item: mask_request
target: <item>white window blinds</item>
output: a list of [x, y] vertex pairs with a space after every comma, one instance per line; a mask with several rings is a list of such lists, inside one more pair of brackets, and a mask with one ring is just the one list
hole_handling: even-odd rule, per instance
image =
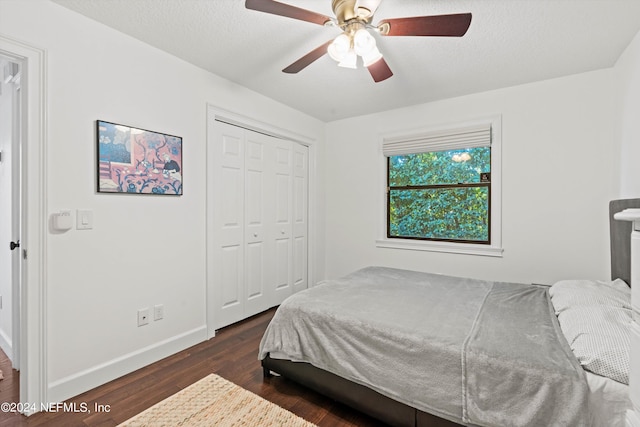
[[422, 134], [390, 138], [385, 138], [383, 142], [383, 154], [388, 157], [392, 156], [419, 153], [423, 152], [444, 151], [468, 148], [491, 146], [491, 126], [488, 122], [487, 124], [477, 125], [431, 132], [427, 132]]

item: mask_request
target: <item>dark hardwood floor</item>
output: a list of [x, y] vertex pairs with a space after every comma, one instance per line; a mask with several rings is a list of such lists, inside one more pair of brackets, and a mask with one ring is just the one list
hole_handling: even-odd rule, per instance
[[[211, 373], [215, 373], [320, 426], [355, 426], [372, 427], [385, 425], [356, 411], [281, 377], [272, 377], [264, 379], [260, 363], [257, 359], [258, 346], [263, 333], [276, 310], [272, 309], [236, 324], [232, 325], [217, 332], [216, 337], [66, 401], [80, 409], [84, 403], [91, 412], [41, 412], [28, 417], [18, 414], [0, 412], [0, 427], [11, 426], [115, 426]], [[0, 402], [18, 402], [19, 373], [11, 369], [9, 360], [0, 351], [0, 367], [6, 379], [0, 381]], [[100, 405], [105, 411], [95, 412], [96, 405]]]

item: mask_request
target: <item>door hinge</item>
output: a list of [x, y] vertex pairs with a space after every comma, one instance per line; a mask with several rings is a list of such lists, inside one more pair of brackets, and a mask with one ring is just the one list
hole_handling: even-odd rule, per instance
[[25, 249], [23, 249], [23, 259], [26, 260], [27, 258], [27, 250]]

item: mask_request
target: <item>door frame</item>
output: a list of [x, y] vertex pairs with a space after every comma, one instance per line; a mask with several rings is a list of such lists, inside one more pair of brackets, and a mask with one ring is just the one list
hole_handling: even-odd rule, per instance
[[[215, 151], [211, 147], [215, 133], [213, 129], [216, 121], [238, 126], [246, 129], [278, 138], [286, 139], [307, 146], [309, 150], [308, 157], [309, 172], [308, 179], [308, 203], [307, 282], [311, 287], [316, 281], [315, 261], [316, 223], [315, 213], [316, 175], [316, 161], [317, 139], [276, 126], [272, 124], [260, 121], [245, 115], [224, 109], [208, 103], [207, 108], [207, 139], [206, 156], [208, 165], [215, 164]], [[212, 219], [215, 202], [211, 196], [211, 189], [215, 187], [213, 182], [214, 174], [211, 169], [207, 168], [206, 186], [207, 190], [206, 213], [207, 222], [206, 251], [206, 302], [207, 340], [215, 336], [214, 305], [215, 294], [213, 290], [213, 265], [211, 261], [215, 249], [210, 235], [214, 225]]]
[[46, 292], [46, 242], [47, 236], [46, 197], [47, 193], [46, 178], [47, 174], [46, 137], [47, 126], [46, 107], [47, 80], [46, 76], [47, 62], [46, 51], [0, 34], [0, 53], [11, 61], [20, 64], [21, 74], [20, 107], [21, 121], [20, 131], [21, 137], [21, 175], [20, 180], [23, 208], [21, 213], [20, 248], [22, 254], [19, 322], [21, 326], [19, 336], [20, 402], [24, 404], [24, 413], [28, 415], [40, 411], [41, 404], [47, 402], [47, 375], [46, 351], [47, 345], [46, 322], [47, 315]]

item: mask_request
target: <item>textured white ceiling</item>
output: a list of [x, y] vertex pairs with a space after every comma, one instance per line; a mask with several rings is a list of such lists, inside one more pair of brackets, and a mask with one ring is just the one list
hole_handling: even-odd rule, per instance
[[[474, 15], [469, 30], [463, 38], [411, 37], [377, 37], [379, 48], [394, 73], [392, 78], [375, 84], [366, 69], [353, 70], [340, 68], [326, 55], [297, 74], [284, 74], [281, 70], [311, 50], [338, 35], [340, 30], [246, 9], [243, 0], [52, 0], [59, 4], [107, 25], [216, 74], [327, 122], [354, 116], [604, 68], [611, 67], [640, 29], [640, 0], [383, 0], [372, 23], [388, 18], [470, 12]], [[279, 0], [286, 3], [332, 16], [331, 0]]]

